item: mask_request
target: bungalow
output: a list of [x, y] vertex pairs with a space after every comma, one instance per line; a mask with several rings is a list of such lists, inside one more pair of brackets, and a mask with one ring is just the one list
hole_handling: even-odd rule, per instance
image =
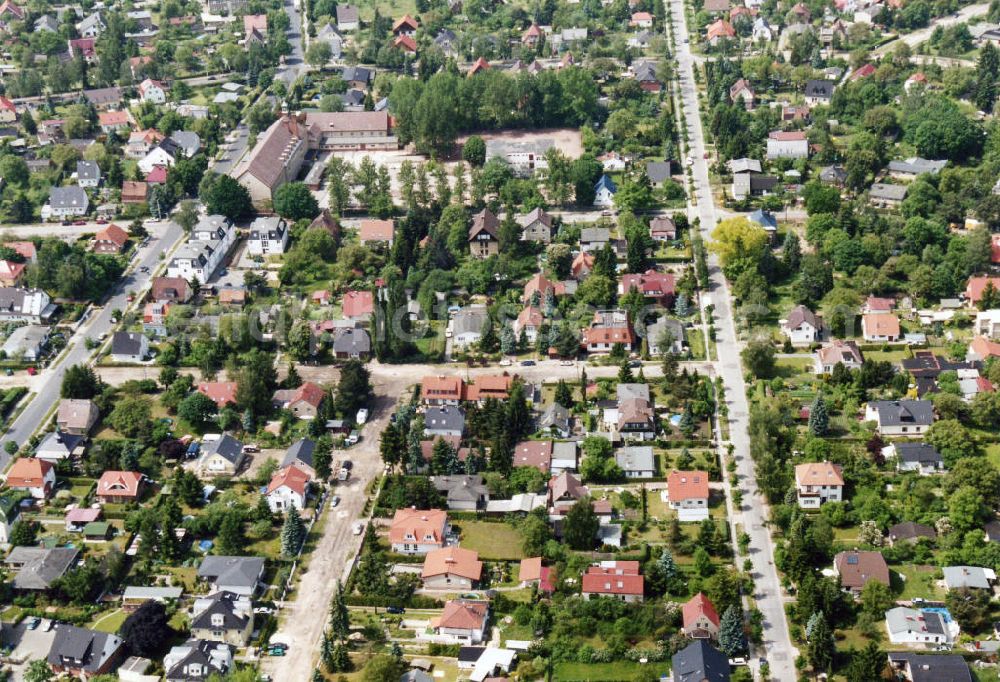
[[863, 355], [860, 349], [854, 341], [835, 340], [817, 350], [814, 370], [815, 374], [831, 374], [838, 363], [849, 369], [859, 369], [863, 363]]
[[146, 182], [140, 181], [131, 181], [127, 180], [122, 183], [121, 198], [122, 203], [126, 205], [135, 205], [145, 203], [147, 199], [148, 191], [148, 186]]
[[896, 207], [905, 199], [908, 187], [905, 185], [895, 185], [883, 183], [873, 183], [869, 189], [869, 199], [871, 203], [877, 207], [886, 208]]
[[961, 655], [929, 654], [921, 654], [910, 652], [889, 652], [888, 657], [888, 663], [891, 668], [894, 677], [900, 677], [911, 682], [938, 682], [945, 679], [951, 682], [973, 682], [973, 677], [968, 664]]
[[595, 597], [609, 597], [630, 603], [643, 601], [644, 591], [644, 577], [640, 574], [638, 561], [603, 561], [599, 564], [590, 566], [581, 578], [581, 595], [588, 600]]
[[933, 527], [922, 524], [906, 521], [889, 527], [887, 537], [890, 546], [894, 546], [898, 543], [906, 543], [915, 544], [923, 538], [936, 541], [937, 535], [936, 531]]
[[895, 607], [885, 612], [885, 621], [891, 643], [912, 645], [916, 644], [933, 645], [947, 644], [951, 640], [948, 627], [941, 613], [927, 610], [918, 610], [905, 607]]
[[479, 560], [477, 552], [453, 545], [447, 547], [430, 551], [426, 554], [421, 574], [424, 589], [454, 590], [459, 589], [474, 589], [478, 584], [482, 576], [483, 562]]
[[682, 606], [682, 633], [691, 639], [716, 639], [719, 633], [720, 623], [720, 618], [714, 606], [707, 596], [700, 592]]
[[464, 348], [478, 342], [482, 337], [487, 325], [491, 324], [487, 310], [485, 306], [473, 305], [458, 311], [451, 320], [452, 344], [458, 348]]
[[430, 625], [436, 634], [448, 636], [457, 641], [472, 644], [477, 644], [483, 641], [489, 616], [489, 602], [464, 599], [456, 599], [447, 601], [440, 616], [431, 620]]
[[275, 513], [283, 513], [293, 510], [303, 510], [305, 506], [312, 477], [310, 473], [294, 465], [289, 465], [278, 470], [272, 477], [267, 487], [265, 494], [269, 508]]
[[653, 16], [649, 12], [641, 11], [632, 14], [629, 24], [632, 27], [648, 29], [653, 27]]
[[944, 582], [948, 590], [967, 588], [990, 590], [997, 579], [996, 573], [993, 569], [974, 566], [947, 566], [942, 569]]
[[6, 475], [6, 481], [7, 487], [13, 490], [21, 490], [26, 491], [35, 499], [46, 500], [50, 495], [55, 485], [56, 479], [54, 466], [51, 462], [35, 458], [29, 458], [21, 457], [16, 460]]
[[362, 245], [370, 245], [391, 248], [393, 242], [395, 225], [393, 220], [382, 220], [369, 219], [361, 221], [358, 232], [359, 240]]
[[82, 532], [85, 526], [100, 519], [102, 512], [101, 508], [97, 507], [89, 508], [74, 508], [67, 511], [64, 517], [66, 532]]
[[906, 437], [919, 436], [926, 432], [934, 422], [934, 411], [933, 404], [926, 400], [900, 400], [898, 401], [870, 401], [866, 406], [865, 421], [876, 421], [878, 433], [882, 436], [901, 436]]
[[313, 440], [306, 438], [301, 438], [291, 445], [286, 452], [286, 454], [281, 463], [282, 467], [294, 466], [312, 476], [315, 474], [314, 461], [314, 456], [316, 444]]
[[709, 517], [709, 474], [704, 471], [680, 471], [674, 470], [667, 476], [667, 494], [668, 506], [677, 512], [679, 521], [701, 521]]
[[896, 315], [888, 313], [873, 313], [862, 316], [862, 333], [865, 341], [874, 342], [895, 342], [901, 339], [901, 330], [899, 320]]
[[221, 437], [202, 443], [201, 452], [197, 465], [199, 474], [203, 476], [235, 475], [240, 469], [245, 459], [242, 443], [228, 434], [223, 434]]
[[843, 500], [844, 482], [841, 465], [826, 462], [798, 464], [795, 468], [795, 479], [797, 498], [797, 502], [800, 508], [809, 509], [818, 509], [823, 503], [828, 501], [839, 502]]
[[879, 582], [888, 587], [890, 583], [890, 578], [888, 566], [881, 552], [852, 550], [840, 552], [834, 556], [833, 569], [834, 574], [839, 577], [842, 587], [856, 596], [860, 595], [863, 588], [869, 581]]
[[894, 178], [904, 180], [912, 180], [922, 174], [937, 175], [947, 164], [947, 160], [929, 160], [918, 157], [912, 157], [905, 160], [898, 160], [890, 161], [888, 165], [889, 175]]
[[[582, 254], [585, 253], [593, 259], [592, 253], [600, 250], [610, 243], [610, 231], [608, 228], [595, 227], [591, 228], [583, 228], [581, 231], [579, 241]], [[592, 269], [592, 262], [589, 268]]]
[[97, 482], [96, 497], [102, 503], [122, 503], [138, 501], [145, 486], [146, 478], [143, 474], [132, 471], [105, 471]]
[[808, 345], [817, 341], [821, 338], [823, 327], [822, 319], [804, 305], [797, 305], [789, 314], [786, 320], [782, 320], [780, 324], [783, 332], [793, 345]]
[[778, 178], [772, 176], [753, 173], [739, 173], [733, 175], [731, 190], [734, 199], [738, 200], [742, 200], [748, 197], [769, 195], [778, 184]]
[[360, 26], [360, 12], [358, 7], [346, 4], [342, 5], [336, 5], [336, 12], [337, 28], [343, 32], [356, 31]]
[[535, 467], [543, 473], [549, 473], [551, 466], [553, 443], [549, 440], [529, 440], [516, 443], [513, 453], [513, 467]]
[[342, 300], [342, 309], [344, 318], [357, 322], [365, 322], [369, 320], [374, 310], [374, 299], [373, 292], [369, 290], [350, 290], [345, 293]]
[[76, 564], [81, 550], [71, 547], [57, 547], [53, 548], [18, 546], [13, 548], [3, 561], [4, 566], [12, 571], [16, 571], [13, 581], [13, 586], [16, 590], [33, 591], [46, 591], [71, 568]]
[[944, 470], [944, 462], [942, 456], [935, 447], [927, 443], [899, 442], [888, 445], [882, 452], [887, 457], [895, 458], [897, 462], [897, 470], [902, 472], [915, 471], [923, 475], [930, 475]]
[[211, 592], [228, 592], [249, 597], [253, 597], [262, 583], [266, 561], [263, 557], [211, 555], [203, 559], [197, 571], [197, 577], [209, 583]]
[[619, 449], [615, 454], [616, 463], [627, 478], [637, 478], [646, 479], [656, 477], [655, 460], [652, 446], [631, 446]]
[[519, 567], [518, 581], [521, 587], [528, 587], [536, 585], [539, 592], [550, 594], [554, 592], [552, 568], [542, 565], [542, 557], [522, 558]]
[[657, 216], [650, 221], [650, 237], [657, 242], [669, 242], [677, 239], [677, 229], [673, 219], [668, 216]]
[[46, 434], [35, 450], [34, 456], [47, 461], [54, 462], [74, 456], [82, 456], [84, 450], [85, 436], [66, 433], [57, 429]]
[[472, 224], [469, 230], [467, 239], [471, 255], [476, 258], [482, 259], [499, 254], [499, 220], [494, 213], [487, 208], [483, 210], [473, 216]]
[[447, 512], [438, 509], [422, 510], [409, 508], [396, 510], [389, 529], [389, 539], [393, 553], [412, 554], [424, 554], [444, 547], [448, 530]]
[[646, 325], [645, 334], [649, 353], [653, 356], [658, 356], [670, 352], [677, 354], [683, 353], [687, 346], [685, 325], [680, 321], [663, 315], [655, 323]]

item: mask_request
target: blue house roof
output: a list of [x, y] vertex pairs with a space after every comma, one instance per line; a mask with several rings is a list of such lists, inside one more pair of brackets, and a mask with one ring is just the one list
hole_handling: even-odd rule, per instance
[[603, 174], [598, 181], [595, 186], [595, 192], [597, 192], [604, 188], [612, 194], [617, 192], [617, 188], [609, 176]]
[[777, 228], [777, 222], [774, 216], [769, 212], [758, 209], [749, 215], [749, 220], [763, 227], [775, 229]]

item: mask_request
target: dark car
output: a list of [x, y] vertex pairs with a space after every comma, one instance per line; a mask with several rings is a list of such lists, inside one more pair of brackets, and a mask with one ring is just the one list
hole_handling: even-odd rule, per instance
[[521, 366], [535, 366], [536, 362], [533, 360], [524, 360], [520, 362]]
[[405, 608], [396, 606], [390, 606], [386, 609], [389, 614], [401, 615], [405, 613]]

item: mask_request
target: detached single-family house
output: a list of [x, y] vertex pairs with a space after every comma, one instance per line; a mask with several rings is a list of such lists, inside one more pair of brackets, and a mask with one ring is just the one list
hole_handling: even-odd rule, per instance
[[99, 416], [99, 409], [93, 401], [80, 399], [63, 399], [59, 407], [56, 420], [58, 428], [62, 431], [74, 435], [87, 435], [96, 422]]
[[916, 644], [931, 645], [937, 645], [946, 644], [951, 641], [948, 627], [941, 613], [927, 610], [919, 610], [903, 607], [895, 607], [885, 612], [886, 625], [891, 643], [912, 645]]
[[603, 561], [598, 564], [590, 566], [581, 578], [581, 595], [588, 600], [595, 597], [608, 597], [631, 603], [644, 601], [644, 578], [640, 573], [639, 561]]
[[915, 544], [922, 538], [926, 538], [933, 541], [937, 539], [937, 533], [935, 529], [930, 526], [909, 521], [889, 526], [887, 537], [890, 546], [894, 546], [898, 543], [904, 543]]
[[92, 251], [99, 254], [118, 255], [122, 253], [129, 239], [129, 233], [117, 225], [111, 224], [96, 233], [92, 245]]
[[192, 638], [181, 645], [173, 646], [163, 659], [166, 682], [190, 682], [196, 680], [206, 680], [213, 676], [223, 676], [233, 667], [233, 653], [229, 644]]
[[55, 186], [50, 188], [48, 202], [41, 208], [41, 216], [43, 220], [62, 220], [73, 217], [78, 217], [86, 215], [89, 209], [89, 199], [86, 192], [82, 187], [76, 185], [63, 187]]
[[146, 479], [144, 474], [132, 471], [105, 471], [98, 481], [95, 493], [98, 500], [103, 503], [124, 503], [138, 501], [145, 487]]
[[289, 234], [288, 226], [285, 220], [278, 216], [262, 216], [255, 219], [251, 225], [248, 243], [248, 253], [259, 256], [280, 255], [284, 253], [288, 242]]
[[361, 221], [358, 234], [360, 243], [364, 245], [368, 245], [379, 246], [388, 248], [392, 246], [394, 238], [394, 229], [395, 225], [393, 220], [384, 220], [368, 219]]
[[943, 568], [943, 576], [945, 584], [948, 590], [965, 588], [990, 590], [997, 579], [996, 573], [993, 569], [975, 566], [949, 566]]
[[755, 93], [750, 83], [745, 78], [740, 78], [731, 87], [729, 93], [730, 99], [734, 104], [741, 100], [746, 110], [749, 111], [753, 110], [755, 102]]
[[46, 660], [52, 671], [58, 675], [65, 673], [71, 677], [85, 680], [93, 677], [112, 673], [117, 665], [125, 659], [127, 651], [124, 640], [113, 634], [86, 629], [63, 623], [56, 623], [55, 632]]
[[822, 319], [804, 305], [799, 305], [792, 309], [787, 318], [781, 321], [781, 327], [783, 332], [789, 339], [793, 345], [808, 345], [821, 339], [823, 327]]
[[831, 501], [838, 502], [843, 500], [844, 482], [841, 465], [826, 462], [798, 464], [795, 468], [795, 479], [798, 505], [805, 509], [817, 509], [825, 502]]
[[632, 348], [634, 341], [634, 334], [629, 321], [627, 312], [623, 310], [607, 310], [605, 311], [596, 311], [589, 327], [583, 330], [582, 345], [588, 353], [599, 353], [610, 352], [615, 346], [621, 344], [627, 351]]
[[539, 430], [561, 438], [569, 438], [572, 432], [571, 412], [563, 406], [557, 403], [553, 403], [543, 412], [538, 421], [538, 428]]
[[888, 657], [888, 663], [895, 675], [910, 682], [939, 682], [943, 680], [950, 682], [973, 682], [973, 677], [968, 664], [961, 655], [953, 654], [923, 654], [912, 652], [889, 652]]
[[52, 462], [83, 454], [86, 436], [66, 433], [57, 429], [48, 433], [37, 446], [34, 454], [37, 458]]
[[272, 397], [272, 403], [276, 408], [287, 410], [300, 419], [313, 419], [317, 417], [322, 403], [328, 392], [316, 383], [306, 381], [294, 389], [282, 389], [276, 390]]
[[866, 405], [865, 421], [876, 421], [878, 433], [882, 436], [901, 436], [906, 437], [919, 436], [926, 432], [934, 422], [934, 412], [933, 403], [926, 400], [900, 400], [898, 401], [871, 401]]
[[33, 591], [44, 591], [49, 589], [55, 581], [64, 576], [69, 569], [76, 564], [81, 550], [71, 547], [57, 547], [53, 548], [39, 547], [15, 546], [2, 562], [7, 569], [16, 572], [13, 581], [13, 586], [16, 590]]
[[101, 172], [100, 168], [96, 162], [82, 160], [77, 162], [76, 170], [77, 182], [80, 187], [87, 188], [95, 188], [99, 186], [101, 179]]
[[682, 606], [682, 633], [693, 639], [717, 639], [719, 632], [720, 618], [714, 606], [707, 596], [700, 592]]
[[138, 363], [144, 361], [149, 354], [149, 345], [147, 337], [143, 334], [136, 332], [121, 331], [113, 333], [110, 357], [113, 362], [120, 363]]
[[253, 631], [254, 617], [252, 602], [249, 596], [225, 591], [221, 591], [195, 600], [192, 610], [190, 629], [191, 635], [199, 639], [214, 642], [220, 642], [234, 646], [241, 647], [247, 644]]
[[915, 471], [923, 475], [930, 475], [944, 470], [944, 462], [942, 456], [935, 447], [928, 443], [898, 442], [889, 445], [882, 452], [889, 457], [895, 457], [898, 471]]
[[542, 557], [522, 558], [519, 567], [518, 581], [520, 582], [521, 587], [528, 587], [537, 584], [539, 592], [550, 594], [554, 592], [552, 568], [544, 566]]
[[459, 642], [477, 644], [483, 641], [489, 616], [489, 602], [484, 601], [461, 599], [447, 601], [441, 615], [431, 621], [430, 625], [436, 634], [448, 636]]
[[615, 454], [616, 463], [622, 470], [627, 478], [652, 478], [656, 476], [654, 452], [652, 446], [631, 446], [619, 449]]
[[436, 490], [445, 497], [448, 509], [473, 512], [485, 509], [490, 497], [488, 487], [484, 484], [481, 474], [473, 475], [452, 475], [434, 476], [429, 479]]
[[421, 574], [424, 589], [439, 589], [443, 590], [472, 589], [477, 586], [482, 576], [483, 564], [479, 559], [477, 552], [453, 545], [444, 548], [432, 550], [426, 554]]
[[396, 510], [389, 531], [389, 539], [393, 552], [405, 554], [424, 554], [444, 547], [448, 530], [447, 512], [438, 509], [424, 510], [410, 508]]
[[871, 313], [862, 316], [862, 331], [864, 340], [870, 342], [885, 342], [892, 343], [900, 340], [902, 335], [898, 317], [890, 313]]
[[461, 377], [453, 376], [438, 375], [436, 376], [425, 376], [421, 383], [421, 393], [423, 401], [426, 405], [433, 405], [437, 406], [446, 405], [457, 406], [464, 398], [464, 382]]
[[518, 216], [516, 219], [522, 230], [522, 239], [547, 244], [551, 243], [553, 222], [552, 216], [540, 208], [536, 208], [526, 214]]
[[614, 201], [614, 196], [617, 192], [617, 187], [608, 175], [602, 175], [594, 187], [595, 195], [593, 205], [597, 207], [609, 207], [613, 206]]
[[817, 350], [814, 370], [815, 374], [831, 374], [838, 363], [849, 369], [859, 369], [863, 363], [863, 355], [860, 349], [854, 341], [834, 340]]
[[269, 507], [274, 513], [284, 513], [290, 510], [302, 510], [305, 506], [312, 477], [311, 473], [293, 464], [279, 469], [272, 477], [267, 487], [265, 496]]
[[706, 471], [680, 471], [674, 470], [667, 476], [667, 498], [669, 507], [677, 512], [679, 521], [700, 521], [709, 517], [709, 477]]
[[472, 224], [469, 230], [468, 237], [470, 252], [473, 257], [482, 259], [499, 254], [499, 231], [500, 223], [498, 217], [485, 207], [482, 211], [473, 216]]
[[365, 329], [350, 328], [346, 329], [340, 329], [335, 332], [332, 345], [333, 355], [338, 359], [359, 359], [363, 361], [367, 360], [371, 353], [371, 337]]
[[348, 5], [341, 5], [337, 4], [336, 11], [337, 28], [343, 32], [356, 31], [360, 26], [360, 15], [358, 6]]
[[730, 666], [728, 657], [716, 649], [706, 639], [700, 639], [693, 642], [673, 655], [671, 662], [671, 675], [668, 682], [729, 682], [730, 676]]
[[205, 395], [214, 401], [219, 409], [231, 404], [236, 405], [236, 398], [237, 382], [200, 382], [195, 389]]
[[470, 306], [457, 312], [451, 320], [452, 343], [458, 348], [464, 348], [479, 341], [482, 337], [487, 324], [491, 323], [485, 306]]
[[18, 327], [12, 331], [4, 343], [2, 348], [8, 358], [21, 359], [33, 362], [41, 358], [48, 344], [50, 327], [38, 325], [26, 325]]
[[832, 100], [835, 87], [834, 81], [826, 80], [811, 79], [806, 82], [804, 96], [806, 104], [812, 106], [829, 104]]
[[239, 595], [253, 597], [261, 584], [265, 567], [265, 559], [261, 557], [209, 555], [204, 558], [198, 569], [197, 577], [209, 583], [212, 592], [229, 592]]
[[897, 185], [882, 183], [873, 183], [869, 190], [869, 200], [874, 206], [884, 208], [890, 208], [898, 206], [905, 199], [908, 188], [906, 185]]
[[427, 436], [453, 436], [460, 437], [464, 434], [465, 426], [465, 413], [460, 407], [448, 406], [427, 408], [424, 414], [425, 428], [423, 433]]
[[798, 159], [807, 158], [809, 154], [809, 143], [805, 131], [773, 131], [769, 133], [767, 144], [767, 159]]
[[234, 475], [238, 472], [244, 461], [243, 444], [228, 434], [223, 434], [220, 438], [202, 443], [201, 454], [198, 463], [199, 474], [203, 476]]
[[54, 488], [56, 480], [54, 465], [48, 461], [35, 458], [20, 457], [16, 460], [6, 475], [6, 486], [13, 490], [19, 490], [28, 492], [32, 498], [41, 500], [48, 499]]
[[877, 581], [889, 587], [890, 579], [888, 566], [881, 552], [851, 550], [839, 552], [834, 558], [833, 571], [840, 579], [842, 587], [856, 596], [860, 594], [865, 584], [871, 581]]
[[166, 96], [167, 88], [159, 81], [147, 78], [139, 84], [138, 89], [141, 101], [145, 103], [162, 104], [166, 103]]
[[653, 240], [659, 242], [667, 242], [677, 240], [677, 229], [674, 220], [668, 216], [657, 216], [650, 221], [650, 235]]

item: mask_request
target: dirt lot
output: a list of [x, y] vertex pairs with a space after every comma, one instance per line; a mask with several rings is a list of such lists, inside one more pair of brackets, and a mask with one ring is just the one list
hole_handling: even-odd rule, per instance
[[[521, 143], [537, 141], [552, 140], [556, 148], [571, 159], [577, 158], [583, 154], [582, 138], [578, 129], [544, 129], [542, 130], [513, 130], [479, 134], [485, 141], [498, 140]], [[463, 145], [468, 136], [458, 138], [457, 144]]]

